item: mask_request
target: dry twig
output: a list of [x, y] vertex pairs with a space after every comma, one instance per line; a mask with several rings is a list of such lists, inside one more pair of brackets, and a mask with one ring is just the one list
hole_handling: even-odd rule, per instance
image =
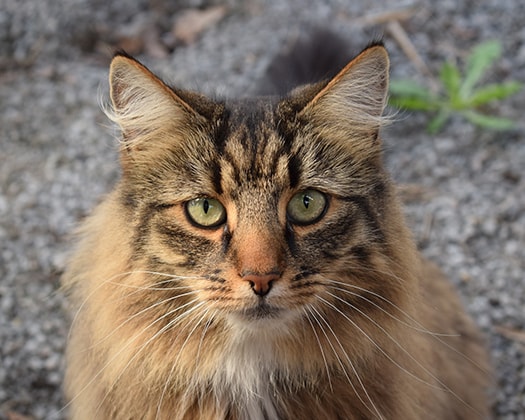
[[494, 328], [496, 332], [505, 337], [513, 341], [515, 341], [525, 345], [525, 331], [508, 327], [502, 326], [495, 326]]

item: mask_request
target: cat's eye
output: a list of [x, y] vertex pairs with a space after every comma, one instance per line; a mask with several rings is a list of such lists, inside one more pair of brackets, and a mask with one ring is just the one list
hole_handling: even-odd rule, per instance
[[312, 189], [308, 189], [295, 194], [289, 202], [287, 208], [288, 217], [293, 224], [305, 225], [314, 223], [321, 219], [324, 214], [328, 204], [326, 196], [320, 192]]
[[187, 215], [191, 221], [200, 227], [209, 228], [217, 227], [223, 224], [226, 220], [226, 211], [223, 205], [216, 199], [203, 197], [205, 198], [198, 198], [190, 200], [186, 204], [186, 211]]

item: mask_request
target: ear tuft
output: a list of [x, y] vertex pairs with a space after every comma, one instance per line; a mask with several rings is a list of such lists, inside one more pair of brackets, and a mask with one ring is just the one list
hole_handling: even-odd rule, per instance
[[111, 62], [109, 79], [112, 110], [106, 110], [107, 116], [121, 127], [123, 139], [127, 142], [127, 149], [136, 141], [145, 142], [150, 138], [171, 130], [179, 124], [189, 113], [194, 114], [192, 108], [183, 101], [164, 83], [143, 65], [123, 52], [118, 52]]
[[303, 115], [324, 126], [343, 130], [349, 133], [375, 133], [383, 125], [385, 118], [382, 114], [385, 106], [388, 90], [389, 66], [389, 59], [385, 47], [380, 43], [374, 43], [361, 53], [348, 64], [315, 95], [302, 111]]

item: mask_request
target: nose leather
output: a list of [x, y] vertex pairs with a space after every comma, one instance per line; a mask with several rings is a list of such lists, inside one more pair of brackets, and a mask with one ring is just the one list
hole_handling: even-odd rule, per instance
[[264, 296], [268, 294], [271, 289], [274, 282], [279, 279], [279, 274], [277, 273], [257, 274], [259, 273], [247, 273], [242, 278], [249, 283], [254, 293], [259, 296]]

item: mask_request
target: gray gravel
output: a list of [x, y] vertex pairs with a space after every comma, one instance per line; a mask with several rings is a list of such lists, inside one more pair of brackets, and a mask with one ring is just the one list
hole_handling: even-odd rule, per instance
[[[392, 56], [392, 76], [424, 80], [381, 25], [363, 26], [359, 17], [400, 7], [398, 1], [291, 0], [287, 1], [229, 0], [226, 18], [209, 28], [191, 46], [177, 45], [168, 33], [174, 19], [184, 7], [203, 7], [215, 2], [205, 1], [45, 0], [0, 0], [0, 420], [63, 418], [61, 392], [64, 344], [68, 329], [58, 285], [74, 227], [113, 185], [118, 176], [114, 133], [100, 110], [98, 98], [106, 96], [109, 52], [127, 40], [145, 62], [172, 82], [210, 94], [236, 96], [253, 92], [271, 57], [306, 27], [329, 25], [351, 40], [357, 49], [382, 33]], [[434, 137], [425, 133], [425, 116], [400, 114], [397, 122], [384, 132], [387, 162], [394, 177], [404, 186], [408, 220], [425, 255], [439, 263], [460, 290], [467, 308], [487, 335], [498, 379], [494, 409], [496, 419], [525, 419], [525, 126], [522, 115], [525, 108], [525, 91], [492, 110], [520, 122], [517, 130], [500, 134], [476, 129], [458, 119]], [[525, 81], [525, 3], [520, 0], [420, 0], [413, 1], [418, 11], [403, 25], [423, 59], [435, 73], [443, 59], [461, 57], [479, 41], [496, 38], [504, 42], [504, 57], [493, 70], [489, 81], [512, 79]], [[156, 44], [141, 46], [139, 33], [156, 33]]]

